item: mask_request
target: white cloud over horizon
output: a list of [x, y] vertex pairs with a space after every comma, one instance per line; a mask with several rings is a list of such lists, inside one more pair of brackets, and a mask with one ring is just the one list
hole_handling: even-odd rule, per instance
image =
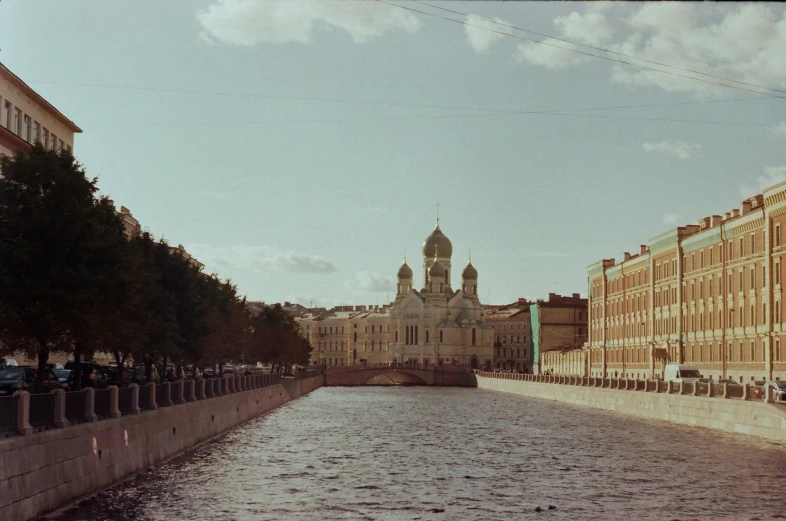
[[205, 9], [198, 11], [196, 16], [205, 31], [199, 37], [208, 42], [213, 38], [228, 44], [250, 46], [262, 43], [275, 44], [295, 43], [306, 44], [313, 42], [316, 30], [336, 29], [348, 32], [355, 43], [363, 43], [382, 36], [386, 33], [399, 30], [411, 33], [418, 31], [422, 24], [421, 20], [409, 12], [381, 2], [346, 2], [331, 0], [310, 1], [306, 0], [216, 0]]
[[764, 168], [763, 175], [758, 176], [751, 180], [744, 182], [740, 185], [740, 193], [743, 198], [748, 198], [761, 193], [767, 188], [786, 180], [786, 165], [768, 166]]
[[233, 269], [265, 271], [275, 271], [295, 273], [308, 273], [327, 274], [334, 273], [338, 270], [333, 263], [319, 256], [287, 250], [282, 250], [267, 246], [255, 246], [240, 244], [227, 247], [216, 247], [204, 244], [190, 244], [185, 247], [188, 252], [201, 262], [209, 266], [219, 266]]
[[657, 152], [673, 156], [682, 159], [686, 159], [691, 157], [692, 152], [699, 151], [703, 146], [699, 144], [690, 144], [680, 141], [669, 142], [667, 141], [662, 141], [658, 143], [644, 142], [641, 147], [646, 151], [651, 152]]
[[778, 125], [770, 129], [772, 139], [782, 139], [786, 140], [786, 121], [783, 121]]
[[683, 221], [683, 217], [679, 214], [675, 213], [668, 213], [663, 216], [662, 222], [669, 226], [677, 226]]
[[347, 290], [371, 293], [387, 293], [394, 292], [396, 287], [392, 278], [375, 272], [366, 271], [362, 271], [355, 274], [354, 278], [349, 280], [344, 280], [344, 285]]

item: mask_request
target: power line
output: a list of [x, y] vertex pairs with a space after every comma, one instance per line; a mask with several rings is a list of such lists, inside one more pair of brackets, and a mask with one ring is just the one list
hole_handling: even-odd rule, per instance
[[[29, 83], [35, 83], [84, 87], [89, 87], [156, 92], [217, 96], [240, 97], [302, 101], [312, 101], [332, 103], [357, 104], [403, 107], [460, 110], [502, 113], [506, 114], [515, 113], [515, 109], [469, 107], [463, 106], [403, 103], [374, 100], [364, 100], [340, 98], [334, 98], [244, 93], [217, 91], [209, 91], [186, 89], [172, 89], [157, 87], [133, 86], [96, 83], [85, 83], [43, 80], [30, 80]], [[575, 110], [586, 111], [637, 108], [647, 108], [669, 106], [707, 104], [705, 103], [722, 103], [767, 100], [772, 97], [761, 93], [761, 97], [753, 98], [734, 98], [719, 100], [701, 100], [665, 103], [598, 107], [571, 109], [554, 109], [535, 111], [533, 112], [565, 112]]]
[[[533, 34], [547, 38], [604, 52], [633, 59], [656, 65], [701, 75], [761, 89], [770, 90], [786, 94], [786, 90], [763, 86], [723, 77], [691, 69], [683, 68], [656, 61], [646, 59], [600, 47], [585, 44], [526, 29], [476, 15], [472, 15], [487, 22], [507, 27], [528, 33]], [[412, 0], [416, 2], [429, 7], [460, 15], [469, 16], [468, 14], [438, 6], [427, 3], [420, 0]]]
[[[673, 76], [680, 77], [733, 89], [756, 93], [757, 94], [770, 96], [776, 98], [786, 99], [786, 96], [767, 93], [752, 89], [723, 83], [667, 71], [634, 63], [627, 61], [574, 49], [567, 48], [515, 34], [500, 31], [444, 16], [419, 10], [382, 0], [377, 1], [402, 9], [426, 15], [467, 26], [472, 27], [523, 40], [587, 56], [601, 59]], [[775, 90], [764, 87], [759, 87], [764, 89]]]

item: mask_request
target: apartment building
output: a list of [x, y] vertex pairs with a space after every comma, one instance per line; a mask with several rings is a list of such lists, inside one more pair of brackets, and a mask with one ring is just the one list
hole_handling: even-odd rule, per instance
[[634, 255], [625, 252], [622, 262], [605, 259], [588, 266], [590, 330], [588, 373], [593, 376], [615, 376], [632, 378], [661, 377], [665, 363], [686, 363], [696, 365], [705, 377], [726, 378], [742, 381], [786, 378], [786, 348], [783, 337], [783, 257], [786, 252], [782, 230], [786, 227], [786, 183], [779, 183], [742, 202], [740, 209], [703, 218], [698, 223], [679, 227], [653, 238]]
[[41, 143], [46, 149], [73, 151], [74, 135], [83, 132], [80, 128], [30, 87], [0, 62], [0, 154], [11, 155], [17, 150], [26, 151], [35, 143]]

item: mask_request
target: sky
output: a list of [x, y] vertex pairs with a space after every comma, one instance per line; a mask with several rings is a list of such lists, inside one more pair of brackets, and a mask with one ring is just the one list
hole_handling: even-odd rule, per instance
[[587, 266], [603, 258], [620, 258], [655, 236], [708, 215], [728, 212], [761, 189], [786, 179], [786, 6], [778, 4], [712, 3], [633, 3], [232, 0], [161, 1], [157, 0], [0, 0], [0, 60], [84, 130], [75, 140], [74, 153], [105, 194], [131, 211], [147, 230], [185, 248], [205, 264], [205, 271], [231, 279], [248, 299], [268, 302], [293, 301], [306, 305], [385, 304], [395, 297], [395, 275], [405, 255], [421, 287], [422, 242], [434, 227], [438, 206], [441, 228], [453, 243], [454, 281], [470, 255], [478, 272], [481, 301], [495, 303], [587, 292]]

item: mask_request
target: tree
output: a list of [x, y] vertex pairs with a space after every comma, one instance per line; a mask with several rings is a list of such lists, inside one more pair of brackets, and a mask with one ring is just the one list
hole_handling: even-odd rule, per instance
[[49, 353], [55, 351], [69, 351], [83, 342], [90, 344], [105, 334], [102, 330], [106, 290], [111, 286], [122, 240], [122, 227], [107, 199], [96, 198], [96, 179], [88, 179], [83, 169], [70, 153], [47, 151], [39, 144], [32, 146], [29, 156], [18, 151], [13, 157], [0, 156], [0, 169], [3, 175], [0, 179], [0, 306], [3, 319], [0, 329], [0, 340], [38, 361], [38, 389], [42, 390]]
[[251, 324], [253, 329], [253, 334], [251, 342], [253, 354], [257, 356], [261, 361], [272, 364], [275, 370], [289, 370], [292, 365], [307, 365], [310, 357], [311, 349], [310, 343], [301, 336], [297, 325], [294, 319], [284, 311], [280, 304], [265, 306], [260, 314], [252, 318]]

